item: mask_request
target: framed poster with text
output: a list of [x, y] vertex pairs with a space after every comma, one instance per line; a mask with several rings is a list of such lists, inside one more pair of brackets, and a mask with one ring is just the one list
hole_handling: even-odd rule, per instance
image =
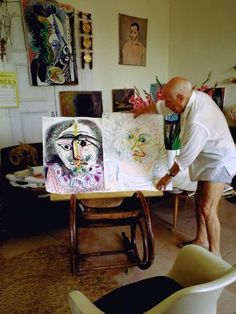
[[14, 72], [0, 72], [0, 108], [14, 108], [19, 106], [19, 101], [17, 83], [16, 73]]

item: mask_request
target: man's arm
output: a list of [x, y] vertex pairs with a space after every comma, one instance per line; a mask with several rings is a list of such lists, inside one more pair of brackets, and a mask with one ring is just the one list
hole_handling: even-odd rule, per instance
[[142, 108], [133, 109], [132, 111], [134, 115], [134, 117], [136, 117], [142, 114], [148, 113], [150, 114], [157, 113], [155, 114], [160, 114], [164, 115], [173, 114], [174, 112], [170, 110], [170, 109], [165, 106], [165, 101], [161, 100], [159, 101], [156, 102], [158, 103], [153, 102], [147, 106]]
[[132, 112], [134, 114], [134, 118], [135, 118], [142, 114], [146, 114], [148, 113], [150, 114], [157, 113], [157, 108], [155, 103], [154, 102], [149, 105], [145, 107], [133, 109]]

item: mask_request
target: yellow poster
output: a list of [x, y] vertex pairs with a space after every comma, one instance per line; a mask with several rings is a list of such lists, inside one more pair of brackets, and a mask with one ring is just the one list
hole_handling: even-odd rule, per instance
[[18, 107], [19, 105], [17, 82], [16, 73], [14, 72], [0, 72], [0, 108], [11, 108]]

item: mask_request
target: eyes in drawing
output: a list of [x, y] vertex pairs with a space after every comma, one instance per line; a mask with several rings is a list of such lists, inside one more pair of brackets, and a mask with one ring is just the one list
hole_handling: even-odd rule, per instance
[[127, 136], [127, 148], [130, 149], [134, 161], [144, 162], [143, 161], [142, 159], [147, 156], [147, 147], [151, 142], [150, 137], [151, 136], [145, 133], [141, 133], [129, 132]]
[[56, 150], [58, 155], [62, 161], [65, 166], [69, 169], [73, 171], [79, 172], [83, 172], [87, 169], [88, 170], [92, 164], [96, 163], [99, 149], [97, 141], [95, 138], [89, 135], [79, 134], [77, 136], [68, 132], [67, 134], [66, 132], [56, 140]]

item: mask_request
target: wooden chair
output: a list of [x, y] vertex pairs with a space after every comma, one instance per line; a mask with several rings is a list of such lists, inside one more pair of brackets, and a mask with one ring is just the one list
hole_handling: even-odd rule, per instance
[[[159, 191], [153, 191], [137, 192], [128, 191], [124, 192], [116, 192], [82, 193], [70, 196], [70, 234], [71, 256], [71, 271], [74, 276], [81, 271], [99, 269], [110, 269], [120, 267], [128, 268], [134, 266], [144, 269], [149, 268], [154, 259], [154, 242], [149, 208], [147, 198], [151, 195], [160, 196], [164, 195]], [[121, 231], [121, 239], [123, 244], [122, 248], [114, 250], [102, 250], [94, 252], [85, 253], [81, 252], [80, 247], [81, 242], [80, 233], [80, 228], [97, 228], [110, 227], [112, 226], [128, 226], [129, 234]], [[111, 254], [126, 254], [128, 261], [117, 262], [117, 260], [109, 264], [93, 265], [95, 264], [83, 266], [81, 262], [89, 258], [99, 256]], [[51, 194], [51, 201], [64, 200], [69, 196], [57, 195]]]
[[[154, 242], [149, 209], [147, 201], [141, 192], [136, 192], [129, 198], [123, 198], [119, 197], [94, 199], [77, 199], [76, 195], [72, 195], [70, 205], [70, 229], [71, 251], [71, 260], [72, 274], [76, 274], [78, 271], [93, 269], [109, 269], [119, 267], [126, 267], [137, 266], [142, 269], [146, 269], [152, 264], [154, 257]], [[104, 251], [85, 253], [80, 252], [79, 241], [79, 228], [109, 227], [112, 226], [130, 226], [130, 239], [125, 232], [121, 232], [121, 237], [124, 247], [123, 249], [108, 251]], [[112, 254], [120, 254], [122, 253], [127, 254], [129, 262], [116, 264], [118, 263], [115, 262], [109, 265], [92, 266], [83, 268], [80, 264], [80, 260], [90, 257]], [[140, 256], [138, 249], [136, 236], [138, 227], [140, 229], [142, 246], [142, 256]]]

